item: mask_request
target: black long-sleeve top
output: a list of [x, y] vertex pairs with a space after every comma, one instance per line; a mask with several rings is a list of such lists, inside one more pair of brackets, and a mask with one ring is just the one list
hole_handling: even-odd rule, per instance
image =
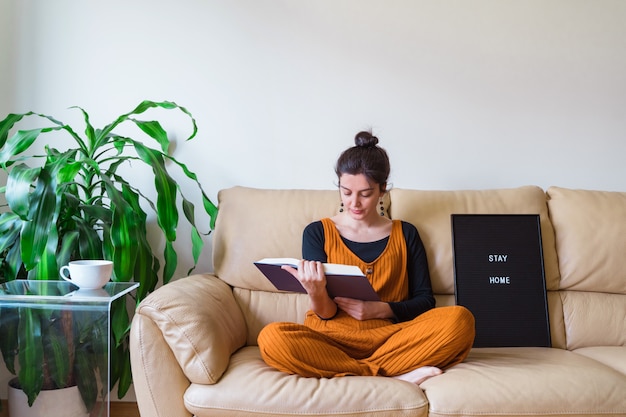
[[[411, 320], [426, 311], [434, 308], [435, 304], [430, 278], [426, 253], [423, 243], [415, 226], [407, 222], [402, 221], [402, 229], [407, 248], [407, 258], [408, 284], [409, 292], [407, 300], [389, 303], [397, 321], [401, 322]], [[325, 240], [323, 226], [320, 220], [308, 225], [304, 231], [302, 249], [303, 259], [323, 262], [327, 262], [327, 255], [324, 250], [324, 244]], [[388, 243], [389, 237], [373, 242], [364, 243], [351, 241], [342, 237], [343, 241], [352, 252], [365, 262], [372, 262], [381, 255]]]

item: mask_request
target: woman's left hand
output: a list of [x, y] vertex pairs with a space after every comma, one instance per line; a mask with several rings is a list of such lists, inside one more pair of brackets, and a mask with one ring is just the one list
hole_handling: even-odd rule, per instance
[[336, 297], [333, 300], [338, 306], [342, 310], [352, 317], [358, 320], [379, 319], [385, 319], [393, 317], [393, 312], [388, 304], [388, 303], [377, 301], [364, 301], [350, 298]]

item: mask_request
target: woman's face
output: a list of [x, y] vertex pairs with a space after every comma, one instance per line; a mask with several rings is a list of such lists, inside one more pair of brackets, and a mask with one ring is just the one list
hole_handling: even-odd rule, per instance
[[380, 216], [378, 212], [378, 202], [383, 193], [379, 184], [369, 182], [367, 178], [364, 174], [350, 175], [352, 174], [342, 174], [339, 179], [339, 185], [341, 197], [345, 210], [353, 219], [358, 220]]

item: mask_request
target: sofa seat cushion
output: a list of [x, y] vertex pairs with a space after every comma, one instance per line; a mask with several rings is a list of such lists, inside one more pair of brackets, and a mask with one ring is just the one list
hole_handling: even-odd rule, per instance
[[380, 377], [344, 377], [328, 379], [308, 378], [282, 373], [266, 365], [260, 355], [258, 347], [249, 346], [241, 349], [232, 356], [229, 366], [217, 385], [191, 384], [184, 396], [185, 407], [197, 417], [250, 415], [269, 416], [311, 416], [340, 415], [344, 417], [358, 416], [362, 417], [405, 416], [419, 417], [428, 415], [428, 403], [421, 389], [417, 386], [403, 381]]
[[430, 416], [547, 416], [624, 416], [626, 412], [626, 378], [624, 374], [590, 358], [565, 350], [550, 348], [483, 348], [472, 350], [466, 361], [452, 368], [440, 376], [425, 381], [422, 385], [430, 403]]
[[593, 359], [617, 370], [626, 376], [626, 346], [599, 346], [597, 347], [588, 347], [574, 350], [575, 353], [580, 354]]

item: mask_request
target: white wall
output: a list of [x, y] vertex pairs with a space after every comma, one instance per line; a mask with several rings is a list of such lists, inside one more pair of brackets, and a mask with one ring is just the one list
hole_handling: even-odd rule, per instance
[[32, 109], [64, 116], [68, 106], [83, 105], [101, 125], [146, 98], [173, 100], [187, 107], [197, 118], [201, 131], [197, 140], [179, 147], [177, 155], [199, 173], [212, 196], [221, 188], [237, 184], [264, 187], [333, 188], [332, 166], [339, 152], [350, 144], [358, 129], [372, 127], [392, 156], [394, 186], [439, 189], [507, 187], [529, 184], [626, 191], [626, 137], [626, 2], [619, 0], [476, 0], [472, 1], [274, 0], [89, 1], [71, 0], [12, 0], [16, 5], [15, 65], [16, 87], [11, 110], [23, 111]]
[[11, 100], [14, 95], [13, 86], [14, 76], [12, 54], [15, 49], [14, 44], [15, 23], [14, 18], [14, 6], [13, 2], [2, 1], [0, 4], [0, 114], [3, 118], [7, 113], [11, 111]]
[[[14, 95], [14, 68], [12, 56], [14, 49], [14, 35], [15, 31], [14, 18], [14, 6], [13, 2], [0, 1], [0, 120], [4, 118], [12, 109], [12, 99]], [[6, 176], [4, 171], [0, 170], [0, 184], [4, 185], [6, 182]], [[0, 209], [6, 203], [3, 193], [0, 197]]]
[[[93, 122], [101, 126], [145, 99], [171, 100], [187, 107], [197, 119], [200, 131], [195, 141], [178, 144], [176, 156], [198, 174], [212, 199], [219, 189], [236, 185], [270, 188], [334, 188], [333, 164], [340, 151], [351, 145], [356, 131], [372, 127], [392, 157], [392, 185], [403, 188], [450, 189], [513, 187], [527, 184], [626, 191], [626, 2], [619, 0], [421, 0], [132, 0], [85, 1], [81, 0], [3, 0], [1, 10], [13, 13], [14, 31], [4, 28], [3, 35], [1, 73], [13, 76], [1, 85], [0, 109], [7, 111], [37, 111], [55, 115], [62, 120], [81, 119], [67, 107], [79, 104], [91, 113]], [[171, 126], [181, 138], [188, 132], [188, 125], [173, 121]], [[211, 269], [209, 248], [198, 270]]]

